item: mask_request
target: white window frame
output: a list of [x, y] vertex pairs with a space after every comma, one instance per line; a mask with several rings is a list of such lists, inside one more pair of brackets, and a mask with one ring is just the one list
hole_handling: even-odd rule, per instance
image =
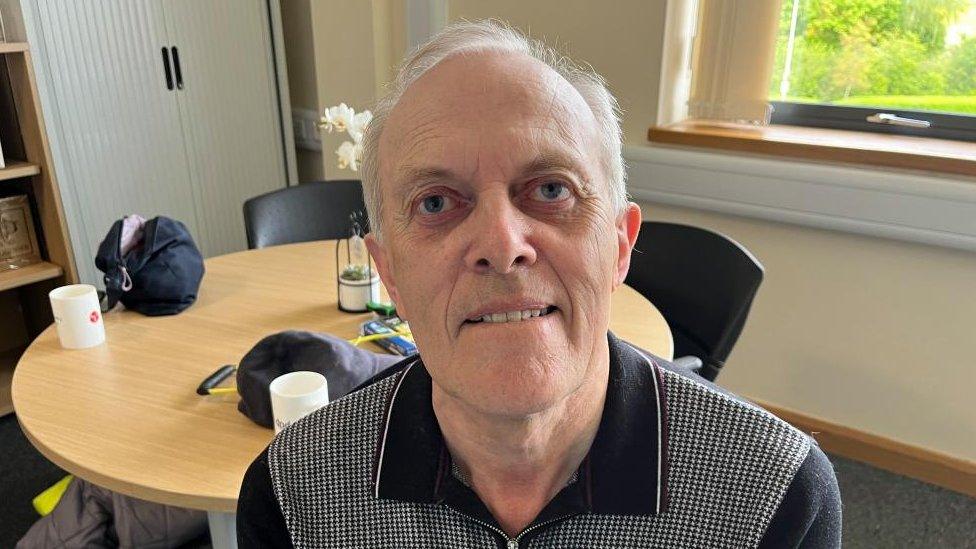
[[[625, 145], [624, 154], [628, 167], [628, 189], [633, 198], [648, 201], [793, 224], [959, 249], [976, 251], [976, 181], [970, 178], [911, 171], [851, 166], [728, 152], [658, 146]], [[668, 0], [667, 21], [661, 76], [660, 104], [657, 123], [663, 125], [681, 121], [681, 100], [687, 100], [687, 90], [680, 87], [689, 80], [684, 73], [689, 65], [695, 0]]]

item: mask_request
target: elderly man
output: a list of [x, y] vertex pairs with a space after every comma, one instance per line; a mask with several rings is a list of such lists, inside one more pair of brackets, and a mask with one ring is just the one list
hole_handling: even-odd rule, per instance
[[380, 103], [366, 134], [363, 168], [366, 201], [375, 227], [367, 243], [398, 311], [409, 321], [420, 351], [370, 383], [284, 430], [247, 471], [237, 518], [242, 546], [357, 547], [815, 547], [839, 545], [840, 499], [830, 463], [810, 438], [765, 412], [739, 400], [608, 334], [610, 295], [625, 279], [642, 215], [637, 205], [626, 201], [617, 105], [600, 77], [502, 25], [489, 21], [450, 25], [405, 61], [388, 96]]

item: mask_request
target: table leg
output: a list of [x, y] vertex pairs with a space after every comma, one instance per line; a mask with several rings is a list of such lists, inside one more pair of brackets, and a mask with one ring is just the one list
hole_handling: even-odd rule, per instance
[[212, 546], [215, 549], [237, 549], [236, 517], [236, 513], [228, 513], [208, 511], [208, 520]]

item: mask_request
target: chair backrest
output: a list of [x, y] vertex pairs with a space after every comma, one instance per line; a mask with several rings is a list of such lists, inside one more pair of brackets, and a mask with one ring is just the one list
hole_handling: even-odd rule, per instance
[[307, 183], [274, 191], [248, 199], [244, 204], [244, 218], [248, 249], [260, 248], [283, 244], [350, 237], [352, 224], [350, 217], [354, 212], [360, 212], [364, 231], [368, 230], [366, 212], [360, 180], [336, 180]]
[[730, 238], [716, 232], [694, 226], [660, 222], [643, 222], [635, 247], [626, 283], [646, 297], [662, 312], [674, 335], [675, 357], [692, 355], [701, 358], [703, 365], [700, 374], [707, 379], [714, 380], [740, 335], [753, 300], [764, 275], [763, 266], [748, 250]]

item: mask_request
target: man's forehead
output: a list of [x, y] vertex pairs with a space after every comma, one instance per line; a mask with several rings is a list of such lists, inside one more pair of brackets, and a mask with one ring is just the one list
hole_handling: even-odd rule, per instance
[[504, 101], [513, 101], [531, 96], [541, 95], [568, 94], [572, 87], [554, 70], [542, 62], [522, 52], [488, 50], [463, 52], [449, 56], [428, 70], [405, 90], [396, 109], [405, 108], [421, 103], [431, 103], [441, 106], [454, 106], [458, 103], [464, 104], [474, 101], [490, 103]]
[[[464, 164], [465, 157], [482, 153], [468, 150], [489, 141], [507, 145], [513, 157], [503, 159], [512, 169], [549, 163], [566, 165], [583, 162], [584, 149], [588, 149], [596, 125], [589, 107], [575, 89], [555, 71], [534, 58], [515, 52], [481, 52], [474, 54], [461, 54], [441, 62], [409, 87], [391, 114], [380, 143], [379, 157], [381, 168], [388, 175], [382, 179], [409, 179], [426, 171], [432, 176], [442, 174], [447, 164]], [[454, 137], [476, 135], [478, 139], [462, 141]]]

